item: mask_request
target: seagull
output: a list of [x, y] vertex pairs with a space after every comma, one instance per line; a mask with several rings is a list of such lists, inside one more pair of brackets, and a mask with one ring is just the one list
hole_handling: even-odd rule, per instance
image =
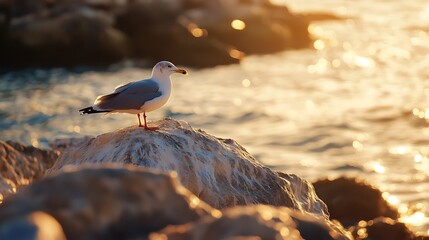
[[[176, 67], [173, 63], [166, 61], [160, 61], [153, 68], [151, 78], [133, 82], [117, 86], [112, 93], [105, 95], [98, 96], [93, 105], [79, 110], [80, 114], [109, 113], [122, 113], [137, 114], [139, 123], [139, 127], [143, 127], [147, 130], [155, 130], [158, 128], [149, 128], [147, 125], [146, 116], [146, 112], [151, 112], [163, 106], [168, 100], [170, 96], [172, 88], [172, 83], [170, 77], [172, 73], [188, 74], [186, 70]], [[143, 112], [144, 122], [144, 126], [142, 125], [140, 115]]]

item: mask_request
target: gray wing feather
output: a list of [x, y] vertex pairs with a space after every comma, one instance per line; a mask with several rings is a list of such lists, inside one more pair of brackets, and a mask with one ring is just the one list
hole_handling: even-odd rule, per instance
[[118, 93], [123, 91], [127, 89], [129, 86], [130, 85], [136, 82], [128, 82], [130, 83], [120, 85], [116, 87], [113, 93]]
[[99, 96], [95, 102], [95, 105], [99, 108], [105, 110], [118, 110], [135, 109], [139, 109], [143, 106], [145, 102], [149, 101], [157, 97], [161, 96], [158, 84], [154, 81], [149, 79], [141, 81], [128, 83], [128, 84], [117, 87], [113, 93], [107, 95]]

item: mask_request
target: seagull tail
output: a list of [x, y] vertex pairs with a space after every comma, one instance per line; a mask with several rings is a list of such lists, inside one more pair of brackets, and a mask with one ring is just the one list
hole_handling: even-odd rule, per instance
[[95, 110], [91, 105], [90, 107], [84, 108], [79, 110], [79, 111], [81, 114], [81, 115], [85, 114], [89, 114], [100, 113], [110, 112], [112, 111], [104, 110]]

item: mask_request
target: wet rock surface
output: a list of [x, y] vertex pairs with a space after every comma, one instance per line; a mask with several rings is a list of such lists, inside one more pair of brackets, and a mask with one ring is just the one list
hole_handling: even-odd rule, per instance
[[[204, 67], [238, 62], [245, 54], [260, 54], [281, 51], [286, 49], [308, 47], [311, 42], [308, 31], [308, 22], [306, 18], [290, 13], [285, 6], [274, 5], [268, 1], [195, 1], [185, 0], [175, 1], [171, 0], [157, 1], [93, 1], [89, 0], [75, 1], [47, 1], [43, 0], [27, 1], [12, 0], [0, 2], [0, 64], [5, 67], [50, 66], [102, 65], [116, 62], [125, 58], [147, 59], [152, 62], [166, 59], [179, 64], [200, 67]], [[231, 25], [232, 20], [241, 20], [235, 25]]]
[[[328, 218], [326, 206], [316, 195], [311, 183], [292, 174], [277, 173], [257, 162], [242, 146], [230, 139], [219, 139], [200, 130], [195, 130], [187, 123], [170, 119], [165, 119], [151, 124], [160, 128], [156, 131], [148, 131], [135, 126], [100, 135], [96, 137], [82, 140], [76, 139], [77, 143], [74, 147], [66, 148], [67, 144], [61, 144], [65, 149], [53, 167], [49, 170], [49, 174], [54, 173], [68, 165], [96, 164], [107, 163], [130, 164], [167, 171], [176, 171], [182, 184], [202, 200], [216, 208], [232, 207], [237, 205], [264, 204], [289, 207], [302, 211]], [[53, 142], [52, 147], [57, 148]]]
[[152, 233], [149, 237], [150, 240], [159, 240], [163, 239], [176, 240], [193, 240], [202, 239], [211, 240], [236, 239], [241, 238], [274, 240], [275, 239], [296, 239], [317, 240], [340, 239], [351, 239], [351, 237], [341, 226], [337, 226], [322, 219], [287, 208], [283, 207], [276, 207], [264, 205], [253, 205], [255, 206], [237, 207], [222, 210], [220, 215], [204, 217], [195, 222], [184, 225], [174, 226], [170, 226], [156, 233]]
[[58, 157], [57, 153], [53, 151], [39, 149], [31, 146], [26, 146], [19, 143], [9, 141], [7, 142], [0, 141], [0, 204], [3, 199], [3, 197], [13, 193], [23, 185], [27, 185], [43, 176], [46, 170], [52, 166]]
[[396, 209], [389, 205], [387, 201], [382, 196], [382, 191], [359, 179], [342, 177], [332, 180], [327, 179], [318, 181], [313, 184], [317, 194], [327, 205], [330, 213], [330, 219], [334, 219], [340, 221], [345, 226], [352, 226], [363, 220], [367, 221], [379, 217], [388, 217], [394, 219], [398, 219], [399, 215]]
[[22, 218], [34, 212], [41, 211], [53, 216], [61, 224], [67, 239], [131, 239], [135, 237], [144, 237], [150, 232], [159, 230], [170, 224], [182, 224], [193, 221], [217, 211], [205, 204], [183, 187], [179, 183], [175, 176], [157, 171], [129, 166], [125, 168], [118, 168], [111, 166], [97, 169], [91, 168], [68, 170], [55, 176], [47, 177], [21, 190], [16, 194], [6, 199], [0, 206], [0, 227], [9, 224], [12, 219]]

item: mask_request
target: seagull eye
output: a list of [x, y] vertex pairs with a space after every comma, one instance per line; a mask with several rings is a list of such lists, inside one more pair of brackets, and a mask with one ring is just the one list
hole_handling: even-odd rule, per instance
[[171, 68], [173, 66], [169, 65], [168, 64], [168, 68]]

